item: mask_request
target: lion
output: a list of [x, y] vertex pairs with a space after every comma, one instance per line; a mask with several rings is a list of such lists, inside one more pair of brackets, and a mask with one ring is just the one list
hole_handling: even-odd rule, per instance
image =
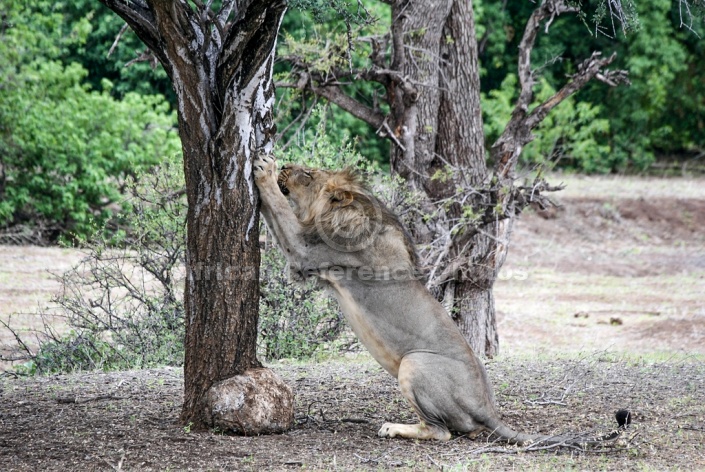
[[[379, 437], [446, 440], [451, 439], [451, 431], [474, 436], [485, 429], [509, 442], [522, 444], [550, 439], [543, 436], [534, 436], [514, 431], [501, 420], [495, 405], [495, 399], [484, 367], [443, 307], [418, 279], [415, 247], [399, 219], [376, 198], [351, 170], [331, 171], [286, 164], [278, 173], [274, 157], [259, 154], [254, 164], [254, 178], [261, 197], [261, 212], [287, 260], [293, 276], [298, 279], [314, 277], [334, 293], [347, 320], [358, 338], [378, 363], [398, 381], [402, 395], [408, 400], [419, 419], [416, 425], [384, 423], [378, 433]], [[566, 440], [553, 437], [555, 443]]]

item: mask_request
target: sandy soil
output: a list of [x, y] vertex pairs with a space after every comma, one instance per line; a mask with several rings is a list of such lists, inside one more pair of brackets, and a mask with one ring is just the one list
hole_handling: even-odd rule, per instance
[[[557, 197], [562, 208], [548, 212], [534, 212], [524, 215], [515, 228], [509, 255], [495, 290], [502, 350], [508, 354], [539, 352], [576, 352], [603, 349], [642, 354], [661, 353], [705, 354], [705, 180], [698, 186], [691, 181], [642, 179], [629, 179], [624, 186], [632, 189], [633, 196], [627, 198], [621, 195], [606, 197], [605, 179], [583, 179], [570, 182], [566, 194]], [[587, 193], [576, 192], [574, 186], [583, 187]], [[674, 194], [679, 187], [683, 189], [682, 198]]]

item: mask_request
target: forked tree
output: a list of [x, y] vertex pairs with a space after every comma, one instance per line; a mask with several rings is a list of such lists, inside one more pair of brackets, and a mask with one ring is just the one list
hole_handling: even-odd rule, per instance
[[226, 0], [213, 7], [213, 0], [99, 0], [123, 19], [158, 59], [171, 79], [178, 102], [178, 124], [182, 143], [188, 208], [187, 225], [187, 256], [184, 305], [186, 325], [185, 356], [185, 394], [181, 420], [195, 428], [213, 426], [212, 404], [228, 393], [211, 387], [227, 379], [240, 376], [250, 406], [260, 401], [262, 392], [267, 391], [270, 411], [279, 421], [254, 420], [254, 424], [224, 425], [250, 434], [288, 428], [293, 418], [291, 390], [277, 377], [265, 372], [256, 357], [256, 346], [259, 292], [259, 227], [258, 196], [253, 183], [252, 161], [256, 151], [271, 151], [273, 144], [272, 105], [274, 101], [272, 70], [276, 40], [286, 3], [282, 0]]
[[[547, 30], [557, 16], [578, 11], [574, 3], [562, 0], [543, 0], [532, 14], [526, 26], [519, 48], [518, 74], [520, 86], [519, 97], [504, 132], [489, 150], [491, 166], [487, 165], [480, 100], [480, 74], [472, 2], [468, 0], [440, 0], [432, 2], [405, 0], [381, 0], [390, 5], [391, 29], [386, 34], [356, 38], [369, 46], [370, 54], [364, 67], [356, 67], [333, 60], [312, 60], [302, 55], [291, 54], [283, 58], [291, 65], [291, 79], [280, 84], [326, 99], [373, 126], [379, 135], [392, 141], [390, 160], [392, 171], [406, 180], [425, 200], [424, 217], [410, 222], [413, 235], [423, 248], [422, 255], [430, 288], [446, 306], [475, 352], [491, 357], [499, 351], [492, 287], [505, 259], [512, 226], [518, 214], [529, 204], [548, 205], [544, 192], [553, 190], [543, 179], [520, 185], [516, 177], [516, 166], [523, 147], [532, 140], [532, 132], [553, 108], [594, 78], [613, 85], [626, 80], [626, 72], [605, 70], [616, 56], [602, 57], [597, 51], [577, 67], [577, 71], [555, 95], [531, 109], [536, 75], [531, 63], [531, 51], [540, 28]], [[369, 80], [375, 95], [360, 97], [361, 89], [355, 88], [355, 96], [344, 85]]]

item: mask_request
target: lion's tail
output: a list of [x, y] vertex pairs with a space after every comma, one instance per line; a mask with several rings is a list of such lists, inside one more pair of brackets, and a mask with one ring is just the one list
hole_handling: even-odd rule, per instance
[[492, 419], [484, 423], [485, 427], [493, 434], [498, 436], [504, 440], [511, 444], [516, 444], [520, 445], [532, 443], [540, 439], [538, 436], [530, 435], [515, 431], [499, 419]]
[[541, 444], [558, 446], [562, 445], [569, 446], [578, 446], [578, 447], [599, 445], [617, 439], [620, 435], [622, 430], [618, 429], [600, 437], [590, 437], [584, 434], [567, 434], [550, 436], [548, 435], [531, 435], [515, 431], [498, 419], [494, 419], [487, 422], [486, 425], [490, 432], [500, 437], [504, 440], [511, 444], [526, 445], [530, 444], [535, 445]]

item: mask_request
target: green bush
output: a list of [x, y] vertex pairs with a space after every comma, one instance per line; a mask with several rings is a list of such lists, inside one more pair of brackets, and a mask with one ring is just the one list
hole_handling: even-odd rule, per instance
[[85, 23], [79, 22], [71, 32], [61, 33], [61, 16], [54, 13], [41, 13], [41, 9], [50, 10], [45, 2], [30, 2], [34, 7], [11, 2], [1, 8], [9, 26], [1, 35], [0, 58], [0, 177], [0, 226], [31, 224], [49, 227], [49, 238], [70, 233], [85, 237], [95, 223], [100, 225], [113, 215], [125, 189], [128, 178], [156, 164], [162, 156], [177, 153], [180, 149], [175, 115], [161, 96], [145, 96], [128, 92], [120, 102], [110, 96], [111, 83], [103, 81], [103, 92], [94, 92], [84, 83], [88, 72], [78, 64], [66, 65], [54, 59], [66, 44], [78, 42], [86, 33]]
[[344, 327], [344, 323], [335, 301], [318, 287], [314, 281], [307, 281], [303, 283], [294, 283], [290, 281], [285, 259], [278, 249], [268, 244], [263, 254], [261, 268], [261, 294], [258, 343], [261, 354], [268, 360], [287, 358], [306, 359], [323, 349], [334, 350], [333, 342], [337, 340]]
[[[520, 162], [525, 165], [532, 166], [539, 164], [546, 167], [552, 167], [558, 165], [578, 171], [606, 173], [610, 171], [616, 163], [610, 157], [611, 150], [607, 142], [609, 127], [608, 119], [599, 118], [600, 108], [587, 102], [578, 102], [571, 96], [554, 108], [533, 132], [535, 139], [524, 148], [520, 157]], [[516, 75], [510, 73], [502, 83], [500, 88], [489, 92], [483, 99], [482, 105], [485, 131], [488, 143], [492, 143], [499, 137], [510, 117], [513, 109], [518, 83]], [[551, 97], [557, 91], [542, 77], [536, 87], [534, 106]]]
[[66, 334], [57, 334], [48, 323], [38, 335], [40, 346], [38, 352], [31, 352], [25, 347], [25, 356], [29, 362], [23, 367], [28, 372], [44, 373], [91, 369], [123, 369], [182, 364], [184, 347], [183, 268], [185, 261], [185, 233], [186, 203], [183, 188], [183, 172], [180, 158], [174, 158], [149, 171], [140, 173], [138, 180], [130, 179], [126, 184], [130, 197], [124, 202], [127, 209], [121, 217], [125, 230], [107, 232], [99, 231], [80, 241], [86, 256], [75, 266], [60, 276], [61, 292], [51, 300], [56, 307], [51, 313], [71, 329]]

